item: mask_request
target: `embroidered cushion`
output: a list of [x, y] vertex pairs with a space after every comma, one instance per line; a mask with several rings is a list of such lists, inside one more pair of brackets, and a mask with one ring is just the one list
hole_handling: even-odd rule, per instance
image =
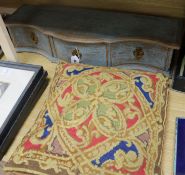
[[97, 67], [79, 64], [71, 64], [62, 62], [57, 67], [55, 76], [50, 89], [50, 93], [46, 102], [37, 119], [12, 156], [5, 169], [11, 171], [17, 171], [35, 174], [81, 175], [152, 175], [161, 174], [161, 162], [163, 133], [165, 121], [165, 113], [167, 93], [168, 79], [163, 75], [159, 73], [155, 74], [154, 73], [131, 70], [122, 70], [111, 68]]

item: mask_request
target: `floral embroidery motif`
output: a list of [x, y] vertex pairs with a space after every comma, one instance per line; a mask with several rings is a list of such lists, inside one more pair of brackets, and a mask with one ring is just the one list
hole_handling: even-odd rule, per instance
[[[164, 115], [167, 80], [162, 74], [155, 74], [146, 72], [119, 70], [111, 68], [91, 67], [83, 65], [75, 65], [61, 63], [58, 68], [51, 87], [51, 91], [45, 106], [39, 115], [37, 121], [24, 138], [14, 154], [10, 157], [16, 171], [16, 166], [20, 168], [26, 165], [37, 163], [37, 170], [53, 173], [58, 174], [65, 173], [69, 174], [96, 175], [113, 175], [116, 173], [118, 175], [151, 175], [156, 173], [160, 174], [160, 157], [161, 151], [163, 126], [165, 120]], [[11, 165], [7, 164], [7, 167]]]

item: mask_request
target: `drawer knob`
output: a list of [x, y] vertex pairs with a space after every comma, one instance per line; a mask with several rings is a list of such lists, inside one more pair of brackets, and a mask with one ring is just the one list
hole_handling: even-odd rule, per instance
[[38, 38], [34, 32], [31, 32], [31, 39], [34, 44], [38, 44]]
[[142, 48], [141, 47], [137, 47], [133, 52], [134, 57], [135, 55], [136, 60], [138, 60], [142, 59], [143, 55], [144, 57], [144, 52]]
[[72, 63], [79, 63], [82, 57], [82, 55], [78, 48], [76, 48], [72, 51], [71, 62]]

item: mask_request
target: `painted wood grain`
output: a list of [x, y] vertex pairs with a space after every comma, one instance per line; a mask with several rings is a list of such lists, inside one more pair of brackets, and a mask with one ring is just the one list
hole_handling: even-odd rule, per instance
[[[154, 67], [159, 70], [168, 71], [170, 65], [172, 54], [168, 54], [174, 50], [156, 45], [140, 42], [120, 42], [116, 43], [110, 44], [91, 43], [67, 42], [57, 38], [50, 36], [45, 35], [41, 32], [29, 27], [13, 26], [14, 27], [9, 27], [9, 31], [12, 39], [17, 51], [20, 52], [26, 51], [29, 52], [34, 52], [39, 53], [47, 57], [51, 62], [57, 62], [61, 59], [63, 59], [70, 62], [70, 59], [72, 55], [72, 51], [77, 48], [81, 51], [82, 57], [81, 62], [85, 64], [90, 64], [100, 66], [114, 66], [123, 65], [130, 64], [130, 68], [135, 66], [133, 63], [140, 65], [143, 65], [139, 67], [143, 70], [144, 66], [152, 71]], [[138, 47], [143, 49], [144, 54], [142, 58], [138, 60], [135, 58], [134, 51]]]
[[[16, 48], [21, 48], [28, 49], [27, 51], [30, 51], [30, 49], [37, 50], [44, 54], [52, 57], [52, 53], [48, 37], [49, 36], [45, 35], [41, 32], [32, 28], [26, 27], [20, 27], [17, 26], [9, 28], [9, 32], [11, 36], [11, 38]], [[23, 50], [25, 51], [27, 50]]]
[[143, 40], [149, 42], [153, 42], [173, 48], [179, 48], [181, 43], [183, 33], [183, 29], [184, 22], [179, 19], [159, 17], [150, 16], [108, 11], [86, 9], [57, 6], [53, 7], [47, 6], [23, 6], [14, 14], [8, 17], [6, 21], [7, 26], [12, 25], [26, 25], [38, 28], [46, 32], [54, 35], [58, 38], [69, 41], [69, 40], [77, 42], [80, 41], [92, 43], [97, 42], [102, 42], [111, 43], [120, 41], [137, 40]]
[[[133, 63], [147, 65], [153, 66], [166, 71], [168, 70], [170, 66], [169, 64], [171, 61], [171, 55], [168, 56], [168, 48], [162, 47], [158, 45], [148, 44], [140, 42], [119, 42], [121, 43], [117, 43], [111, 44], [111, 49], [110, 54], [111, 52], [111, 58], [112, 66], [114, 66], [122, 64]], [[142, 49], [143, 53], [143, 56], [139, 59], [137, 59], [134, 53], [137, 48], [138, 48]], [[168, 62], [168, 64], [166, 67], [166, 62]]]
[[72, 51], [77, 47], [82, 55], [81, 63], [87, 64], [99, 66], [108, 66], [107, 63], [106, 46], [105, 44], [89, 44], [81, 43], [69, 42], [65, 42], [56, 38], [54, 38], [54, 44], [56, 51], [57, 58], [62, 59], [64, 59], [69, 62], [72, 55]]

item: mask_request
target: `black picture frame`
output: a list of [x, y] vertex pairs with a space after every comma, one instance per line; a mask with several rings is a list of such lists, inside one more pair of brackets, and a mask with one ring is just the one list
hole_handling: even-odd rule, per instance
[[11, 110], [6, 119], [0, 127], [0, 160], [1, 160], [11, 144], [26, 118], [31, 110], [39, 95], [42, 91], [40, 90], [44, 90], [47, 84], [47, 71], [44, 70], [42, 66], [36, 65], [27, 64], [23, 64], [12, 62], [4, 61], [0, 61], [0, 67], [6, 68], [17, 69], [23, 71], [29, 71], [34, 72], [34, 74], [26, 85], [24, 89], [14, 105]]

